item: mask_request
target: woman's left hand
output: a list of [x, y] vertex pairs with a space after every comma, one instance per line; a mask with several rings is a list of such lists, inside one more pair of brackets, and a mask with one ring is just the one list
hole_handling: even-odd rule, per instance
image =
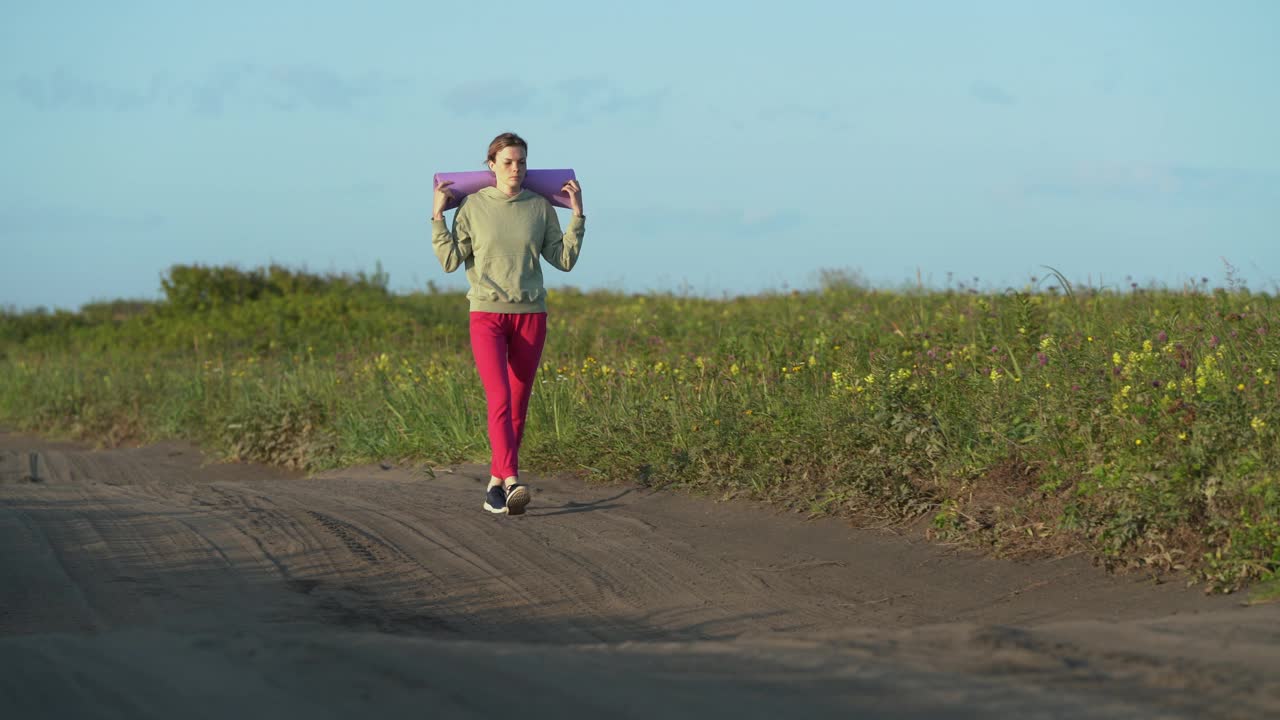
[[580, 216], [584, 215], [583, 208], [581, 187], [576, 179], [571, 179], [561, 188], [561, 192], [568, 195], [572, 211], [575, 216]]

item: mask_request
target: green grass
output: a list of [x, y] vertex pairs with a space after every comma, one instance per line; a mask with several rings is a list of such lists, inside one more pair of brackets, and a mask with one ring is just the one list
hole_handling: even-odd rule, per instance
[[[552, 291], [548, 340], [521, 459], [527, 467], [766, 500], [794, 510], [886, 523], [929, 517], [931, 535], [1008, 554], [1089, 550], [1108, 565], [1162, 571], [1189, 568], [1211, 589], [1231, 590], [1280, 573], [1280, 303], [1245, 288], [1112, 291], [1072, 288], [1062, 280], [1010, 292], [876, 290], [828, 273], [821, 290], [717, 300], [658, 294]], [[0, 314], [0, 419], [19, 428], [113, 443], [187, 437], [228, 456], [314, 469], [391, 457], [440, 462], [487, 459], [484, 403], [467, 342], [466, 300], [456, 293], [391, 294], [383, 276], [313, 276], [286, 270], [178, 267], [164, 280], [165, 301], [102, 303], [71, 313]]]

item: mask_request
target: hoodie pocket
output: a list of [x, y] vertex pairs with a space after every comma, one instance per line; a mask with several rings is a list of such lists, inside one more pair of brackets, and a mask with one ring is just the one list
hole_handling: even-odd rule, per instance
[[540, 266], [536, 257], [527, 253], [503, 254], [488, 253], [476, 256], [476, 281], [472, 286], [479, 299], [498, 302], [534, 302], [540, 300], [544, 291]]

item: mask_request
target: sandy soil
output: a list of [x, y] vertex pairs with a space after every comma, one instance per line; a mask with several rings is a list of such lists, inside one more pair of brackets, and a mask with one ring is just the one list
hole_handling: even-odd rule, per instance
[[1106, 575], [1081, 557], [1031, 563], [994, 560], [885, 531], [859, 530], [835, 520], [809, 521], [750, 504], [722, 503], [625, 485], [595, 486], [564, 478], [531, 477], [535, 502], [522, 517], [493, 516], [481, 510], [485, 472], [481, 467], [438, 469], [434, 477], [391, 466], [359, 467], [307, 477], [253, 465], [208, 464], [196, 448], [176, 443], [101, 452], [14, 434], [0, 434], [0, 716], [10, 718], [500, 717], [836, 717], [1261, 717], [1280, 713], [1280, 605], [1243, 608], [1239, 597], [1208, 597], [1179, 583]]

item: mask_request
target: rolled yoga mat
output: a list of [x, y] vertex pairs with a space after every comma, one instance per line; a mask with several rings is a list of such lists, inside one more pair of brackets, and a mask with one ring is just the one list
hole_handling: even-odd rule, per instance
[[[559, 192], [566, 182], [576, 178], [573, 169], [533, 169], [526, 172], [523, 187], [544, 197], [554, 206], [571, 208], [568, 195]], [[496, 186], [495, 174], [491, 171], [440, 172], [434, 175], [434, 183], [437, 187], [441, 181], [448, 180], [453, 182], [449, 187], [455, 197], [446, 204], [445, 210], [456, 208], [463, 197], [478, 191], [483, 188]]]

